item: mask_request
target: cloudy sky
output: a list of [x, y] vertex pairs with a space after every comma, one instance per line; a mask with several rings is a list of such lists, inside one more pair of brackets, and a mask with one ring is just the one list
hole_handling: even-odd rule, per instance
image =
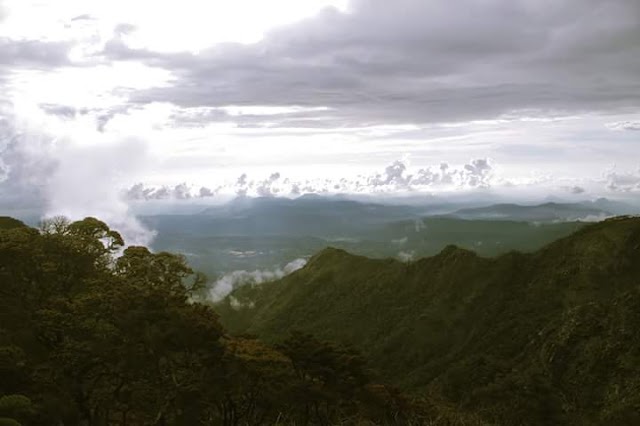
[[283, 0], [181, 1], [0, 0], [0, 204], [14, 208], [42, 205], [49, 213], [93, 214], [110, 209], [115, 216], [127, 210], [129, 199], [215, 197], [233, 194], [288, 196], [311, 192], [381, 194], [491, 191], [515, 194], [532, 192], [580, 197], [640, 194], [640, 2], [636, 0]]

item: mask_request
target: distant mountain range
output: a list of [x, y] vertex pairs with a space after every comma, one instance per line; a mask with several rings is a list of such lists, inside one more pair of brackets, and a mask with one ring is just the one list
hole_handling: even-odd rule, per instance
[[630, 207], [605, 200], [575, 204], [551, 203], [535, 206], [497, 205], [475, 209], [457, 210], [460, 204], [414, 205], [381, 204], [365, 201], [356, 201], [334, 196], [307, 195], [294, 199], [269, 197], [257, 198], [240, 197], [224, 205], [203, 208], [197, 213], [141, 216], [142, 222], [159, 233], [153, 244], [154, 249], [185, 253], [194, 266], [212, 276], [235, 270], [270, 268], [283, 265], [297, 258], [310, 256], [328, 245], [371, 257], [398, 257], [409, 258], [436, 254], [449, 243], [474, 250], [483, 255], [496, 255], [512, 250], [530, 251], [579, 229], [584, 223], [566, 221], [601, 219], [621, 210], [628, 211]]
[[[307, 195], [294, 199], [270, 197], [254, 198], [240, 197], [224, 205], [205, 208], [199, 214], [181, 215], [161, 215], [143, 216], [144, 221], [160, 232], [177, 228], [182, 232], [200, 234], [205, 231], [207, 235], [226, 236], [271, 236], [275, 235], [329, 237], [338, 237], [372, 231], [382, 225], [407, 220], [443, 215], [444, 206], [432, 207], [426, 206], [383, 204], [356, 201], [335, 197], [324, 197], [316, 195]], [[593, 221], [620, 214], [638, 213], [637, 209], [622, 203], [601, 199], [577, 203], [561, 203], [553, 202], [537, 205], [497, 204], [483, 207], [456, 209], [453, 204], [444, 216], [472, 220], [499, 220], [541, 222]]]
[[396, 224], [433, 217], [444, 217], [469, 220], [491, 220], [535, 222], [597, 221], [614, 215], [636, 213], [640, 211], [626, 204], [605, 199], [575, 203], [561, 203], [553, 202], [537, 205], [497, 204], [483, 207], [455, 209], [454, 205], [449, 206], [449, 212], [442, 204], [436, 208], [426, 206], [383, 204], [356, 201], [335, 197], [324, 197], [316, 195], [307, 195], [294, 199], [269, 197], [255, 198], [240, 197], [224, 205], [208, 207], [195, 214], [169, 214], [140, 216], [143, 221], [161, 234], [171, 234], [225, 237], [249, 236], [254, 238], [268, 236], [335, 238], [368, 236]]
[[451, 245], [436, 255], [407, 264], [391, 259], [373, 260], [330, 247], [313, 256], [304, 268], [280, 280], [258, 286], [242, 286], [216, 307], [224, 323], [232, 332], [253, 334], [272, 341], [294, 329], [354, 345], [365, 353], [387, 379], [408, 390], [441, 395], [459, 409], [481, 415], [490, 424], [550, 425], [555, 424], [588, 425], [640, 425], [640, 271], [640, 218], [617, 218], [590, 225], [531, 254], [512, 252], [496, 258], [482, 258], [472, 252]]
[[594, 221], [613, 216], [611, 212], [598, 207], [594, 204], [580, 203], [564, 204], [551, 202], [543, 204], [530, 206], [511, 204], [498, 204], [485, 207], [477, 208], [462, 209], [450, 214], [449, 216], [465, 219], [484, 220], [505, 220], [528, 221], [546, 222], [557, 221]]
[[[282, 198], [239, 198], [225, 205], [206, 208], [196, 214], [141, 216], [142, 221], [158, 233], [153, 245], [154, 249], [185, 253], [192, 265], [213, 277], [234, 270], [262, 269], [282, 266], [295, 259], [309, 256], [329, 245], [371, 257], [401, 257], [406, 259], [418, 256], [433, 255], [449, 244], [455, 244], [489, 256], [513, 250], [534, 250], [581, 227], [582, 223], [551, 220], [539, 220], [534, 223], [524, 221], [522, 217], [533, 217], [537, 207], [522, 207], [515, 210], [531, 212], [516, 219], [515, 213], [499, 220], [495, 217], [489, 222], [480, 214], [468, 213], [465, 218], [457, 217], [456, 213], [446, 216], [435, 214], [428, 207], [380, 204], [342, 199], [337, 197], [305, 196], [293, 200]], [[564, 208], [560, 203], [544, 211], [576, 212], [578, 207]], [[602, 212], [596, 209], [584, 207], [580, 211], [582, 217]]]
[[143, 220], [151, 226], [161, 231], [169, 227], [179, 227], [182, 232], [201, 234], [204, 226], [207, 234], [221, 236], [261, 235], [338, 236], [358, 230], [363, 230], [373, 225], [392, 221], [419, 217], [426, 214], [425, 209], [416, 207], [362, 203], [348, 200], [328, 199], [321, 197], [301, 197], [297, 199], [275, 198], [239, 198], [225, 205], [206, 208], [200, 214], [144, 216]]
[[337, 236], [384, 223], [406, 219], [423, 217], [429, 213], [426, 207], [367, 203], [337, 198], [330, 198], [314, 195], [306, 195], [296, 199], [276, 198], [239, 198], [223, 206], [207, 208], [200, 214], [210, 219], [213, 226], [220, 226], [219, 231], [231, 235], [250, 233], [254, 235], [292, 235]]
[[615, 201], [603, 198], [592, 201], [585, 201], [577, 203], [548, 202], [543, 204], [527, 205], [505, 203], [473, 208], [460, 209], [446, 215], [446, 216], [472, 220], [505, 220], [539, 222], [596, 221], [618, 215], [639, 214], [640, 209], [622, 202]]

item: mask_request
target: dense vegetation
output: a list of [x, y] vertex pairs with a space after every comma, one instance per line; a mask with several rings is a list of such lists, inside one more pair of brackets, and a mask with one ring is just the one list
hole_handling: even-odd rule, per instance
[[72, 224], [58, 217], [35, 229], [9, 218], [0, 218], [0, 425], [334, 425], [442, 425], [640, 425], [640, 218], [619, 218], [591, 225], [532, 254], [510, 253], [490, 259], [451, 245], [436, 256], [410, 263], [353, 256], [339, 249], [327, 249], [314, 256], [305, 268], [277, 282], [241, 288], [215, 307], [200, 302], [205, 278], [189, 268], [183, 257], [140, 247], [125, 248], [121, 236], [93, 217]]
[[247, 336], [234, 338], [224, 331], [211, 307], [193, 301], [204, 280], [189, 268], [182, 257], [162, 252], [155, 254], [143, 247], [124, 247], [121, 236], [93, 217], [72, 224], [60, 218], [45, 223], [39, 231], [4, 217], [0, 237], [0, 425], [233, 425], [294, 424], [298, 425], [427, 423], [429, 417], [418, 417], [422, 411], [394, 388], [374, 383], [362, 356], [348, 348], [319, 340], [307, 334], [282, 335], [278, 345], [270, 346]]
[[451, 246], [435, 256], [407, 264], [390, 260], [375, 260], [349, 254], [341, 250], [327, 249], [313, 257], [305, 268], [277, 282], [238, 289], [217, 308], [224, 324], [235, 332], [251, 332], [271, 342], [290, 330], [301, 330], [328, 339], [350, 343], [370, 357], [374, 366], [386, 379], [404, 389], [452, 405], [460, 412], [475, 414], [488, 424], [521, 425], [640, 425], [640, 233], [640, 219], [623, 217], [593, 224], [532, 254], [511, 253], [495, 258], [483, 258], [470, 251]]

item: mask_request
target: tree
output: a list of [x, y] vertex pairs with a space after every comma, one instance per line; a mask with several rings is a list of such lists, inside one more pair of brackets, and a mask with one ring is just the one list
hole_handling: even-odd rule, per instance
[[313, 420], [321, 424], [328, 424], [341, 417], [351, 415], [358, 411], [355, 403], [364, 387], [369, 381], [363, 357], [352, 349], [346, 348], [327, 342], [323, 342], [310, 335], [295, 331], [278, 348], [291, 359], [297, 378], [297, 382], [291, 396], [302, 410], [302, 417], [304, 425]]
[[390, 419], [387, 408], [378, 411], [371, 409], [381, 401], [399, 400], [383, 387], [370, 386], [363, 358], [353, 350], [318, 340], [308, 335], [294, 334], [278, 348], [248, 337], [233, 337], [226, 333], [211, 306], [196, 302], [192, 295], [203, 286], [205, 277], [191, 270], [184, 257], [164, 252], [154, 253], [145, 247], [133, 246], [122, 250], [125, 244], [119, 234], [97, 219], [89, 218], [76, 222], [55, 218], [42, 225], [40, 230], [24, 227], [0, 230], [0, 393], [0, 424], [15, 426], [21, 423], [30, 425], [71, 424], [99, 426], [114, 424], [184, 425], [191, 424], [234, 426], [272, 424], [329, 424], [363, 418], [375, 421]]

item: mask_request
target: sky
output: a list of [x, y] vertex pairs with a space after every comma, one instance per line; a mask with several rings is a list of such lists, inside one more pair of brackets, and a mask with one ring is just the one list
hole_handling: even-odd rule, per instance
[[0, 0], [0, 208], [14, 210], [40, 208], [48, 214], [98, 215], [115, 220], [127, 215], [132, 202], [156, 199], [225, 199], [231, 196], [296, 196], [307, 193], [393, 195], [435, 193], [559, 196], [573, 199], [605, 196], [633, 198], [640, 194], [640, 1], [634, 0], [288, 0], [178, 1]]

